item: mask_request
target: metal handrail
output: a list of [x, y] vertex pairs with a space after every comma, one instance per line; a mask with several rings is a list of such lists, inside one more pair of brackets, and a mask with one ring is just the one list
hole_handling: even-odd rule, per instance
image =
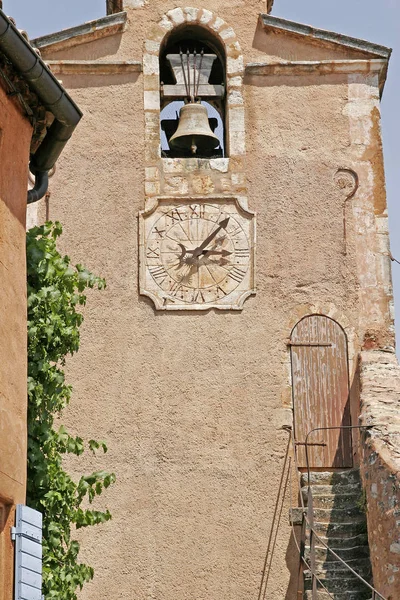
[[305, 510], [299, 469], [297, 455], [297, 446], [293, 430], [291, 426], [284, 426], [283, 429], [290, 433], [293, 449], [293, 453], [296, 471], [303, 517], [310, 531], [310, 547], [311, 559], [309, 564], [306, 560], [301, 549], [298, 545], [294, 530], [294, 526], [292, 521], [292, 535], [302, 561], [308, 568], [311, 572], [312, 582], [312, 600], [317, 600], [317, 581], [327, 593], [330, 598], [334, 598], [327, 589], [318, 577], [315, 566], [315, 539], [354, 575], [372, 592], [372, 600], [388, 600], [360, 575], [320, 538], [314, 528], [314, 522], [313, 499], [311, 485], [310, 481], [311, 477], [308, 450], [309, 443], [308, 439], [311, 434], [317, 431], [322, 431], [338, 429], [364, 429], [368, 430], [382, 425], [375, 424], [363, 426], [339, 426], [333, 427], [315, 428], [309, 431], [305, 440], [305, 446], [306, 462], [308, 482], [307, 488], [308, 500], [307, 515]]

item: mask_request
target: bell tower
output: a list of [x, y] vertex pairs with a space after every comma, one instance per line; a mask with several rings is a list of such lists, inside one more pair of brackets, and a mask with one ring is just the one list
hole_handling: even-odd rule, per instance
[[390, 49], [367, 42], [272, 16], [273, 0], [107, 0], [107, 16], [96, 22], [36, 40], [38, 47], [87, 115], [71, 143], [68, 167], [59, 168], [52, 179], [50, 217], [64, 224], [63, 244], [73, 259], [105, 277], [108, 286], [102, 297], [91, 297], [85, 310], [85, 331], [79, 357], [69, 360], [68, 373], [75, 392], [65, 424], [89, 440], [95, 432], [111, 448], [101, 466], [117, 474], [116, 486], [105, 497], [114, 518], [94, 533], [85, 529], [77, 534], [95, 570], [95, 580], [83, 593], [82, 600], [127, 599], [188, 600], [275, 598], [293, 600], [303, 594], [296, 543], [287, 515], [290, 503], [297, 503], [297, 491], [291, 493], [287, 430], [294, 431], [299, 466], [325, 470], [357, 468], [361, 460], [358, 440], [348, 432], [316, 437], [307, 460], [305, 446], [308, 433], [316, 428], [348, 428], [359, 421], [359, 356], [362, 349], [393, 351], [392, 293], [379, 118], [379, 99], [385, 80]]

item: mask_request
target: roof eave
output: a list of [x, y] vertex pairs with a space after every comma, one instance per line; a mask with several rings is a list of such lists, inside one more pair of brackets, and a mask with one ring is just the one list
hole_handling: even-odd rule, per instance
[[335, 44], [343, 48], [355, 50], [369, 54], [375, 57], [389, 60], [392, 49], [364, 40], [326, 30], [316, 28], [303, 24], [276, 17], [269, 14], [261, 13], [259, 17], [264, 28], [273, 30], [277, 32], [282, 32], [310, 38], [322, 42]]
[[127, 12], [121, 12], [113, 14], [73, 27], [50, 34], [36, 38], [31, 41], [32, 45], [44, 52], [49, 48], [53, 51], [57, 51], [103, 38], [123, 32], [125, 28], [127, 20]]

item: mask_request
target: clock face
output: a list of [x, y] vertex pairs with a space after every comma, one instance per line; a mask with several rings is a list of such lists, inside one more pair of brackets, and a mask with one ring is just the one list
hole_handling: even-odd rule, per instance
[[253, 233], [254, 227], [253, 215], [236, 206], [235, 201], [227, 203], [204, 203], [196, 202], [170, 205], [166, 204], [157, 207], [147, 219], [143, 215], [144, 225], [141, 253], [142, 271], [141, 292], [153, 298], [157, 308], [170, 309], [242, 308], [243, 300], [252, 292], [254, 237]]

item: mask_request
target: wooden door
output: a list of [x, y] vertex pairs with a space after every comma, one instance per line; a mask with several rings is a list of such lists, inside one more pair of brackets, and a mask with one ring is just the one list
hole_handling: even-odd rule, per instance
[[[294, 430], [296, 441], [300, 443], [298, 447], [299, 467], [306, 467], [306, 460], [304, 444], [308, 432], [315, 428], [350, 425], [349, 387], [347, 341], [345, 333], [338, 323], [323, 315], [312, 315], [301, 320], [295, 327], [291, 336], [291, 357], [294, 415]], [[326, 446], [314, 445], [309, 446], [309, 460], [311, 468], [344, 468], [352, 466], [351, 430], [332, 430], [315, 432], [309, 436], [309, 443], [324, 443]]]

